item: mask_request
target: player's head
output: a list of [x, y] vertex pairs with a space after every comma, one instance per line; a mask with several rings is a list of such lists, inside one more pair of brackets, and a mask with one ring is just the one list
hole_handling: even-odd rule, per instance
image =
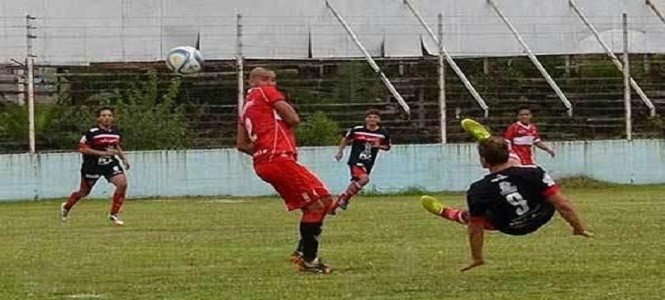
[[531, 122], [532, 116], [531, 110], [527, 107], [525, 106], [518, 108], [517, 113], [518, 121], [525, 124], [529, 124]]
[[97, 110], [97, 114], [98, 118], [97, 119], [98, 123], [107, 127], [111, 126], [114, 120], [114, 109], [111, 107], [107, 106], [103, 106]]
[[276, 77], [275, 73], [271, 70], [264, 68], [260, 67], [256, 67], [250, 71], [249, 82], [252, 87], [269, 86], [276, 86]]
[[478, 148], [481, 163], [484, 168], [488, 168], [501, 165], [507, 163], [509, 159], [509, 149], [508, 144], [503, 138], [499, 137], [493, 136], [479, 143]]
[[366, 126], [375, 126], [379, 124], [381, 120], [380, 115], [380, 111], [376, 109], [370, 109], [366, 111], [365, 116], [365, 122]]

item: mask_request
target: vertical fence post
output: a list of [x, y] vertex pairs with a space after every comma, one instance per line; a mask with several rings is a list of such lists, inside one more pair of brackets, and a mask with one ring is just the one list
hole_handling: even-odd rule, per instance
[[242, 50], [243, 46], [242, 41], [242, 15], [239, 13], [237, 13], [236, 18], [236, 56], [237, 78], [237, 87], [238, 89], [237, 94], [238, 114], [239, 118], [241, 115], [244, 103], [244, 62]]
[[488, 118], [489, 109], [483, 98], [478, 93], [473, 85], [467, 78], [466, 76], [456, 63], [445, 47], [442, 40], [436, 35], [420, 14], [409, 0], [403, 0], [404, 5], [406, 6], [426, 31], [432, 40], [438, 45], [440, 45], [439, 50], [443, 55], [451, 68], [455, 72], [466, 88], [471, 94], [484, 112], [484, 116]]
[[628, 37], [627, 18], [627, 14], [623, 13], [622, 17], [623, 27], [623, 67], [624, 91], [625, 122], [626, 138], [628, 141], [632, 141], [632, 113], [631, 98], [630, 75], [629, 57], [628, 48]]
[[[569, 0], [569, 5], [581, 20], [593, 34], [598, 42], [605, 51], [617, 68], [621, 71], [623, 70], [622, 64], [616, 56], [602, 38], [596, 28], [592, 25], [588, 19], [582, 12], [579, 8], [575, 0]], [[643, 91], [636, 81], [631, 77], [630, 82], [631, 86], [640, 97], [642, 101], [650, 110], [650, 115], [655, 117], [656, 113], [656, 109], [652, 102]]]
[[32, 43], [36, 36], [33, 31], [35, 28], [31, 22], [36, 18], [30, 15], [26, 15], [26, 49], [27, 87], [28, 108], [29, 128], [28, 127], [29, 135], [29, 150], [32, 155], [36, 152], [35, 133], [35, 115], [34, 82], [34, 56]]
[[443, 17], [440, 12], [438, 15], [438, 27], [437, 25], [438, 33], [438, 77], [439, 98], [440, 120], [440, 136], [442, 145], [447, 143], [447, 137], [446, 133], [447, 129], [446, 118], [446, 105], [445, 82], [445, 66], [444, 61], [443, 40]]

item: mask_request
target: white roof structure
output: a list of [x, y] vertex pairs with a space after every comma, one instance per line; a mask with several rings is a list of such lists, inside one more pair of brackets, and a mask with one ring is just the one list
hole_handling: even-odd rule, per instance
[[[173, 47], [195, 43], [197, 32], [201, 35], [200, 46], [205, 59], [232, 59], [236, 50], [236, 14], [241, 14], [243, 53], [245, 58], [279, 59], [332, 58], [363, 57], [361, 53], [322, 0], [47, 0], [0, 0], [0, 64], [13, 59], [20, 60], [26, 56], [26, 15], [37, 17], [33, 22], [35, 28], [34, 51], [40, 64], [75, 65], [93, 62], [127, 62], [163, 60], [166, 52]], [[506, 26], [485, 0], [410, 0], [430, 26], [436, 31], [438, 13], [443, 14], [444, 45], [454, 57], [514, 56], [525, 54]], [[329, 0], [351, 26], [371, 55], [379, 57], [419, 57], [425, 54], [437, 54], [437, 48], [401, 0]], [[566, 0], [496, 0], [502, 11], [522, 35], [529, 46], [537, 55], [605, 53], [590, 31], [574, 13]], [[631, 53], [665, 53], [665, 24], [643, 0], [577, 0], [580, 8], [598, 30], [612, 49], [618, 52], [622, 49], [621, 15], [625, 11], [628, 15]], [[665, 0], [651, 0], [657, 8], [665, 13]]]

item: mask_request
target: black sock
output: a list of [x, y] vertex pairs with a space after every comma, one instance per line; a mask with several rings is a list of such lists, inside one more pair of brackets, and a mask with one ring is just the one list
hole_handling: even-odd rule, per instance
[[311, 261], [317, 258], [318, 248], [319, 245], [318, 238], [322, 231], [322, 222], [310, 223], [300, 222], [300, 229], [301, 239], [303, 258], [307, 261]]
[[303, 243], [302, 239], [300, 239], [297, 245], [297, 247], [295, 251], [301, 253], [303, 252]]

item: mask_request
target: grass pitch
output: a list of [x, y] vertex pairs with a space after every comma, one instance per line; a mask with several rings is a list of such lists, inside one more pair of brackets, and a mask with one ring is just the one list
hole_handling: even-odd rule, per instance
[[[286, 259], [297, 241], [298, 213], [285, 213], [280, 199], [180, 199], [127, 201], [124, 210], [125, 227], [113, 227], [106, 219], [107, 201], [83, 201], [73, 210], [68, 224], [61, 224], [57, 217], [60, 201], [0, 203], [0, 299], [373, 299], [665, 299], [665, 239], [662, 230], [665, 219], [665, 186], [642, 187], [613, 187], [598, 189], [570, 188], [565, 190], [578, 208], [584, 221], [597, 236], [592, 240], [575, 237], [560, 217], [535, 234], [524, 237], [512, 237], [489, 233], [486, 243], [486, 265], [467, 273], [457, 271], [468, 261], [465, 228], [429, 215], [420, 206], [417, 196], [388, 196], [360, 197], [354, 200], [349, 210], [328, 219], [324, 229], [321, 255], [336, 271], [330, 275], [298, 274]], [[447, 203], [462, 205], [462, 195], [438, 195]]]

